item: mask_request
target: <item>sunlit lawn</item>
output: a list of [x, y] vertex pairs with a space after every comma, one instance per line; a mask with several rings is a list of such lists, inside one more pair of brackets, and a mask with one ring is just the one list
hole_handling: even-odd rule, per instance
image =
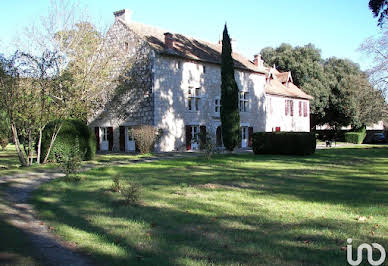
[[[76, 243], [79, 248], [98, 262], [107, 265], [172, 265], [238, 264], [295, 265], [346, 265], [346, 238], [352, 238], [354, 247], [363, 242], [369, 243], [376, 242], [388, 249], [388, 148], [353, 148], [318, 150], [315, 155], [306, 157], [282, 156], [220, 155], [210, 161], [195, 158], [126, 165], [92, 170], [84, 174], [85, 180], [79, 183], [68, 183], [60, 179], [44, 185], [34, 194], [33, 201], [43, 218], [53, 226], [55, 232], [67, 240]], [[137, 206], [122, 206], [119, 194], [110, 191], [111, 177], [119, 172], [124, 180], [132, 179], [142, 184], [143, 188], [142, 202]]]

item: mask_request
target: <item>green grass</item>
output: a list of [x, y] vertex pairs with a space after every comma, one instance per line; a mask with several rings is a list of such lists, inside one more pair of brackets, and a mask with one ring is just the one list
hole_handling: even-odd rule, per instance
[[[83, 174], [85, 180], [79, 183], [68, 183], [60, 179], [47, 183], [35, 192], [32, 200], [43, 218], [53, 226], [56, 233], [65, 239], [75, 243], [84, 252], [100, 263], [108, 265], [205, 265], [209, 264], [232, 265], [246, 264], [253, 265], [346, 265], [346, 238], [353, 238], [353, 248], [362, 243], [378, 242], [388, 249], [388, 151], [387, 147], [373, 148], [368, 147], [319, 150], [314, 155], [306, 157], [286, 156], [220, 155], [209, 161], [197, 158], [162, 161], [96, 169]], [[118, 173], [126, 180], [134, 180], [143, 186], [142, 202], [137, 206], [122, 206], [120, 195], [110, 191], [111, 177]]]

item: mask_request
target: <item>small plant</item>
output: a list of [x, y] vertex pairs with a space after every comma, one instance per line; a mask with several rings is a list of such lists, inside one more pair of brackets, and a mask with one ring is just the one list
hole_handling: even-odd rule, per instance
[[213, 155], [217, 152], [217, 146], [215, 142], [211, 136], [207, 133], [203, 134], [204, 133], [200, 133], [199, 136], [200, 140], [203, 140], [201, 141], [200, 142], [200, 151], [201, 149], [204, 153], [204, 157], [208, 160], [210, 160]]
[[112, 188], [111, 186], [112, 191], [117, 192], [121, 192], [121, 185], [120, 181], [121, 177], [120, 174], [117, 174], [112, 177]]
[[81, 167], [81, 164], [82, 160], [80, 154], [78, 140], [76, 139], [73, 149], [64, 151], [61, 153], [56, 155], [58, 159], [60, 166], [65, 174], [65, 179], [68, 181], [79, 181], [82, 179], [79, 175], [79, 171]]
[[124, 197], [125, 204], [128, 205], [135, 205], [139, 202], [142, 190], [142, 189], [141, 185], [133, 181], [130, 181], [126, 186], [122, 187], [121, 192], [121, 193]]
[[7, 146], [9, 142], [8, 137], [0, 137], [0, 145], [2, 149], [2, 151], [5, 151]]

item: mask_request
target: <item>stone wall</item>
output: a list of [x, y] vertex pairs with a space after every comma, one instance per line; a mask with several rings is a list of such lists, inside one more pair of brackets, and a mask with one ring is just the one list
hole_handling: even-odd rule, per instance
[[[164, 134], [161, 139], [158, 149], [163, 151], [180, 150], [185, 150], [185, 125], [205, 125], [208, 133], [215, 136], [217, 127], [221, 125], [219, 113], [215, 113], [215, 99], [221, 96], [221, 71], [219, 65], [205, 63], [164, 56], [157, 56], [155, 60], [154, 69], [154, 85], [153, 89], [154, 93], [155, 105], [154, 122], [157, 127], [163, 129]], [[254, 131], [264, 131], [266, 127], [265, 122], [264, 92], [265, 76], [260, 74], [236, 70], [235, 75], [236, 81], [240, 90], [248, 92], [249, 98], [249, 106], [247, 112], [240, 112], [241, 125], [253, 127]], [[190, 88], [200, 88], [200, 102], [199, 111], [194, 110], [189, 111], [187, 106], [188, 90]]]
[[120, 20], [116, 19], [115, 23], [112, 25], [107, 34], [107, 49], [124, 50], [124, 54], [115, 59], [115, 66], [112, 72], [112, 82], [106, 86], [102, 108], [96, 111], [93, 117], [89, 118], [89, 127], [113, 127], [113, 150], [118, 151], [120, 147], [119, 144], [119, 126], [129, 126], [145, 124], [150, 125], [154, 125], [154, 110], [152, 90], [152, 76], [151, 69], [152, 53], [147, 43], [145, 42], [134, 33]]

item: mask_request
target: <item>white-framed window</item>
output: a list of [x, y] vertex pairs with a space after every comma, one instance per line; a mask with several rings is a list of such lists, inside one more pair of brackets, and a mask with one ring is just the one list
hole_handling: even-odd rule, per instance
[[106, 127], [102, 127], [101, 130], [101, 140], [104, 141], [108, 141], [108, 128]]
[[128, 127], [127, 130], [127, 135], [128, 141], [133, 141], [134, 140], [132, 134], [132, 128]]
[[199, 139], [200, 127], [198, 125], [195, 125], [191, 126], [191, 136], [192, 134], [191, 142], [194, 143], [199, 143]]
[[248, 99], [249, 93], [245, 91], [240, 91], [239, 98], [239, 108], [240, 112], [248, 112], [249, 102], [249, 97]]
[[220, 97], [216, 97], [214, 100], [214, 111], [215, 113], [219, 113], [220, 111], [221, 104], [220, 103]]
[[200, 93], [201, 89], [200, 88], [196, 88], [190, 87], [188, 89], [187, 106], [187, 110], [192, 111], [199, 111], [200, 105]]

